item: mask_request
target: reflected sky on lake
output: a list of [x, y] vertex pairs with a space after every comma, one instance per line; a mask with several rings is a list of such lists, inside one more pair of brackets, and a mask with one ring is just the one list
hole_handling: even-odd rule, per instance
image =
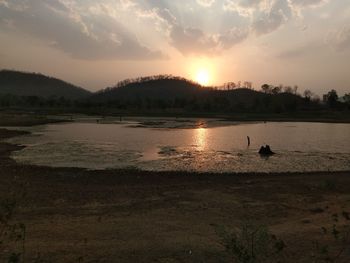
[[[24, 163], [61, 167], [80, 167], [92, 169], [121, 168], [131, 167], [149, 170], [181, 170], [205, 172], [265, 172], [350, 170], [350, 124], [308, 123], [246, 123], [207, 128], [180, 129], [136, 127], [134, 122], [114, 123], [103, 123], [91, 122], [77, 122], [62, 124], [53, 124], [32, 129], [33, 135], [14, 138], [9, 141], [26, 145], [26, 148], [13, 154], [13, 158], [19, 162]], [[262, 158], [257, 152], [261, 145], [269, 144], [277, 154], [268, 158]], [[251, 146], [247, 147], [247, 136], [251, 137]]]

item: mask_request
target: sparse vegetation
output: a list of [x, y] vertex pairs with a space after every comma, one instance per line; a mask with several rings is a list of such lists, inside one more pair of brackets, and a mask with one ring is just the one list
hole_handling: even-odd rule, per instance
[[313, 245], [312, 262], [317, 263], [325, 262], [328, 263], [344, 262], [348, 262], [348, 260], [343, 258], [344, 254], [349, 253], [350, 241], [350, 217], [348, 212], [342, 211], [340, 214], [336, 213], [332, 215], [332, 223], [328, 226], [322, 226], [321, 229], [323, 236], [323, 240], [317, 240], [313, 241]]
[[323, 181], [320, 184], [321, 189], [327, 190], [328, 191], [332, 191], [336, 190], [336, 180], [332, 179], [327, 179]]
[[20, 183], [14, 180], [12, 184], [13, 189], [10, 189], [6, 198], [4, 196], [0, 201], [0, 260], [4, 260], [9, 263], [25, 262], [25, 254], [26, 232], [26, 226], [16, 218], [16, 211], [18, 208], [19, 201], [23, 199], [25, 195], [24, 186]]
[[238, 228], [231, 232], [224, 229], [218, 230], [218, 233], [221, 238], [227, 254], [228, 254], [232, 261], [231, 262], [247, 263], [266, 262], [276, 262], [281, 255], [285, 247], [285, 243], [274, 235], [270, 233], [269, 229], [265, 226], [251, 223], [244, 223]]

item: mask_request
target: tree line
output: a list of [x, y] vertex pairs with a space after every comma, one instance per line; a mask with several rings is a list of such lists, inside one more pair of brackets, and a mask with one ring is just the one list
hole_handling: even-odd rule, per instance
[[4, 108], [15, 107], [42, 108], [56, 108], [89, 110], [90, 109], [114, 109], [126, 111], [131, 110], [141, 111], [150, 110], [176, 110], [188, 112], [215, 112], [232, 113], [236, 112], [275, 113], [318, 110], [350, 110], [350, 92], [343, 97], [339, 97], [336, 90], [332, 90], [322, 96], [322, 99], [310, 90], [305, 90], [302, 94], [298, 93], [298, 86], [290, 86], [263, 84], [259, 90], [252, 89], [252, 82], [247, 81], [226, 83], [220, 87], [202, 87], [196, 82], [183, 78], [170, 75], [157, 75], [154, 76], [123, 80], [114, 86], [101, 91], [83, 99], [68, 99], [62, 96], [50, 96], [45, 98], [38, 96], [19, 96], [7, 94], [0, 95], [0, 107]]

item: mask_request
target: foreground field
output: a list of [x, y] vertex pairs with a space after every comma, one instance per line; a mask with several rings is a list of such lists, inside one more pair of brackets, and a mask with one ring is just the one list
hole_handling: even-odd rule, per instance
[[[350, 172], [332, 173], [296, 174], [233, 174], [229, 175], [177, 173], [154, 173], [130, 170], [126, 171], [88, 171], [77, 169], [59, 169], [18, 165], [9, 158], [10, 152], [20, 147], [4, 143], [0, 143], [0, 193], [2, 221], [10, 225], [18, 224], [21, 235], [16, 238], [4, 236], [0, 246], [1, 260], [5, 262], [10, 257], [28, 262], [349, 262], [350, 256], [348, 234], [350, 203]], [[254, 244], [266, 250], [275, 245], [282, 244], [279, 254], [268, 255], [268, 251], [259, 252], [257, 247], [255, 261], [245, 261], [237, 256], [245, 248], [236, 249], [228, 240], [224, 241], [223, 236], [235, 232], [237, 241], [244, 243], [239, 233], [258, 233], [261, 229], [277, 237], [267, 241], [267, 245], [256, 239]], [[0, 138], [14, 136], [18, 133], [1, 130]], [[13, 214], [7, 218], [3, 216], [13, 206]], [[260, 230], [249, 232], [249, 228]]]

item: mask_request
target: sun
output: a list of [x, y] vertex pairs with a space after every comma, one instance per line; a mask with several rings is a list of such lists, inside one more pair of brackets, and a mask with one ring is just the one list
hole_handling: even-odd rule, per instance
[[202, 86], [206, 87], [211, 86], [215, 83], [216, 79], [217, 68], [216, 70], [217, 61], [210, 58], [196, 58], [190, 57], [184, 64], [188, 65], [187, 66], [186, 72], [187, 70], [187, 77]]
[[209, 84], [210, 80], [210, 75], [208, 70], [206, 69], [199, 69], [196, 73], [195, 79], [199, 84], [203, 86], [207, 86]]

